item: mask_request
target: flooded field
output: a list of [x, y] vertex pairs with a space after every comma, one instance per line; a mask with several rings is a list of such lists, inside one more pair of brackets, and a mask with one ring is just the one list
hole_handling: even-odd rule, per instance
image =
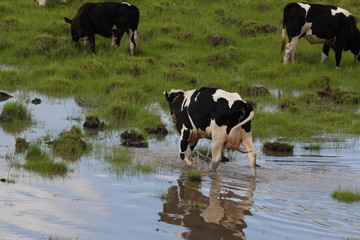
[[[36, 121], [35, 125], [17, 132], [0, 124], [0, 179], [14, 179], [16, 183], [0, 182], [0, 239], [92, 239], [146, 239], [150, 240], [189, 239], [333, 239], [360, 239], [360, 203], [346, 204], [333, 199], [330, 194], [340, 187], [351, 188], [360, 188], [360, 144], [359, 137], [351, 136], [324, 136], [315, 143], [322, 147], [316, 151], [305, 150], [309, 143], [296, 143], [293, 154], [285, 156], [277, 156], [265, 155], [261, 149], [263, 140], [257, 139], [255, 143], [260, 167], [256, 178], [252, 179], [245, 155], [233, 154], [230, 162], [220, 164], [217, 173], [204, 175], [202, 182], [191, 182], [185, 176], [187, 169], [178, 157], [178, 137], [170, 127], [172, 123], [166, 122], [170, 134], [161, 140], [151, 139], [148, 148], [132, 148], [133, 158], [137, 161], [150, 163], [157, 167], [151, 173], [116, 172], [103, 156], [110, 148], [120, 148], [120, 131], [101, 131], [95, 135], [87, 135], [85, 139], [93, 145], [92, 151], [82, 156], [79, 160], [70, 162], [71, 171], [65, 178], [45, 178], [21, 169], [10, 167], [10, 162], [14, 159], [24, 158], [23, 154], [15, 154], [15, 137], [23, 137], [29, 142], [34, 142], [47, 136], [54, 137], [75, 125], [82, 128], [85, 118], [85, 110], [72, 99], [59, 99], [51, 98], [32, 92], [18, 92], [9, 92], [13, 97], [0, 103], [0, 111], [6, 102], [19, 101], [25, 104], [30, 110]], [[204, 161], [196, 158], [195, 167], [202, 168], [208, 164]], [[36, 98], [42, 99], [41, 104], [34, 105], [30, 102]], [[199, 144], [206, 146], [210, 142], [204, 141]]]

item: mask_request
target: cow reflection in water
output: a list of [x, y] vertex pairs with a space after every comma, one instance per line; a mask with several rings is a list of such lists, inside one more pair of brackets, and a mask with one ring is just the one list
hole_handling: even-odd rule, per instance
[[[188, 228], [189, 231], [179, 233], [180, 237], [187, 239], [246, 239], [243, 229], [247, 227], [244, 219], [246, 215], [252, 215], [249, 209], [252, 204], [251, 198], [255, 189], [255, 182], [250, 180], [244, 184], [239, 184], [235, 185], [231, 183], [226, 183], [214, 178], [211, 179], [211, 184], [209, 193], [209, 197], [205, 196], [201, 191], [201, 183], [189, 182], [184, 176], [177, 180], [178, 185], [168, 188], [168, 196], [166, 201], [163, 206], [163, 211], [160, 215], [160, 221]], [[238, 193], [243, 192], [243, 196]]]

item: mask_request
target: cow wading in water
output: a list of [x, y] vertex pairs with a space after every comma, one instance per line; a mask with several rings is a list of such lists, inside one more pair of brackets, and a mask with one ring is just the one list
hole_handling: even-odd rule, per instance
[[[281, 39], [282, 51], [285, 51], [283, 62], [285, 65], [290, 60], [294, 62], [296, 47], [299, 39], [303, 37], [313, 44], [323, 44], [321, 63], [322, 63], [328, 58], [330, 47], [335, 51], [336, 68], [340, 68], [340, 63], [343, 51], [350, 50], [354, 56], [354, 62], [360, 59], [360, 33], [356, 25], [355, 19], [347, 10], [334, 6], [314, 4], [298, 3], [288, 3], [284, 9], [283, 18], [283, 27]], [[286, 44], [285, 37], [285, 29], [286, 29], [289, 40], [289, 44]]]
[[85, 52], [90, 48], [94, 56], [96, 54], [95, 49], [95, 34], [112, 39], [112, 43], [111, 44], [112, 48], [116, 48], [120, 46], [120, 41], [125, 32], [127, 32], [129, 39], [129, 44], [131, 56], [133, 56], [137, 43], [138, 34], [137, 30], [139, 22], [140, 16], [138, 8], [134, 5], [124, 2], [105, 2], [101, 3], [86, 3], [80, 7], [76, 15], [72, 20], [66, 17], [63, 18], [66, 22], [71, 24], [71, 30], [72, 40], [76, 42], [80, 39], [84, 40]]
[[[244, 101], [238, 93], [230, 93], [220, 89], [212, 88], [199, 88], [201, 89], [187, 91], [179, 90], [172, 90], [169, 92], [164, 92], [165, 97], [169, 103], [172, 119], [181, 135], [180, 144], [180, 157], [187, 165], [192, 166], [191, 154], [197, 143], [200, 138], [207, 138], [212, 140], [212, 158], [210, 170], [215, 172], [222, 158], [222, 149], [225, 148], [229, 150], [236, 150], [247, 154], [249, 164], [251, 168], [252, 175], [256, 177], [256, 153], [253, 145], [251, 129], [251, 120], [254, 114], [252, 106]], [[241, 143], [244, 149], [239, 148]]]

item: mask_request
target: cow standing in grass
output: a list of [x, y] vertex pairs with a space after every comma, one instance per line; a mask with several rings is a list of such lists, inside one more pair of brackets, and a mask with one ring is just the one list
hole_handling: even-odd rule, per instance
[[[303, 37], [313, 44], [323, 44], [321, 63], [325, 61], [328, 56], [331, 47], [335, 52], [336, 67], [339, 68], [343, 50], [344, 51], [350, 50], [354, 56], [355, 60], [360, 60], [360, 33], [356, 25], [355, 19], [347, 10], [334, 6], [316, 4], [296, 3], [290, 3], [284, 8], [283, 17], [283, 27], [281, 39], [282, 45], [282, 51], [285, 51], [283, 63], [294, 62], [296, 47], [299, 39]], [[285, 39], [285, 29], [289, 39], [289, 43], [286, 44]]]
[[137, 30], [140, 17], [139, 9], [134, 5], [124, 2], [105, 2], [101, 3], [86, 3], [80, 7], [76, 16], [72, 20], [64, 16], [64, 20], [71, 25], [71, 30], [72, 40], [76, 42], [80, 39], [83, 39], [86, 53], [89, 47], [95, 56], [95, 34], [112, 39], [111, 47], [115, 48], [119, 47], [121, 39], [125, 32], [127, 32], [129, 39], [129, 44], [131, 56], [133, 56], [135, 49], [138, 44], [137, 42], [138, 34]]
[[[200, 138], [207, 138], [212, 140], [212, 159], [210, 168], [211, 172], [216, 170], [222, 158], [222, 152], [223, 148], [230, 150], [236, 150], [247, 154], [249, 164], [251, 168], [253, 177], [256, 175], [256, 154], [253, 144], [251, 130], [251, 120], [254, 114], [253, 109], [250, 104], [246, 103], [237, 93], [231, 93], [215, 88], [199, 88], [201, 89], [187, 91], [177, 90], [173, 90], [164, 93], [170, 107], [171, 115], [177, 129], [181, 135], [180, 146], [180, 157], [187, 165], [192, 166], [191, 154], [197, 143]], [[244, 149], [239, 148], [241, 143]]]

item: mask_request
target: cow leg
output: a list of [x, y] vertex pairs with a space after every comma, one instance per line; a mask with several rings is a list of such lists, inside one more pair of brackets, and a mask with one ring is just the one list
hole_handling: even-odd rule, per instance
[[129, 40], [128, 38], [129, 44], [129, 45], [131, 56], [134, 56], [134, 51], [136, 46], [137, 38], [137, 31], [133, 31], [133, 30], [129, 28], [128, 30], [128, 34]]
[[247, 154], [248, 162], [251, 169], [252, 176], [255, 177], [256, 175], [256, 153], [253, 145], [252, 134], [251, 132], [247, 132], [244, 130], [242, 130], [242, 140], [241, 144], [243, 145], [244, 149], [248, 151], [246, 154]]
[[95, 50], [95, 35], [90, 35], [90, 36], [83, 38], [84, 42], [85, 52], [83, 53], [87, 53], [88, 49], [90, 48], [92, 52], [93, 55], [96, 55]]
[[114, 49], [119, 47], [120, 45], [120, 41], [125, 32], [123, 30], [119, 30], [116, 26], [115, 24], [112, 29], [112, 40], [111, 47]]
[[210, 169], [210, 171], [215, 172], [222, 158], [222, 153], [223, 147], [227, 139], [226, 129], [223, 129], [219, 128], [214, 131], [213, 130], [212, 139], [212, 159]]
[[324, 44], [323, 47], [321, 60], [321, 64], [325, 63], [324, 62], [328, 57], [330, 49], [330, 46], [326, 44]]
[[340, 68], [340, 63], [342, 58], [342, 54], [343, 48], [342, 49], [343, 44], [343, 41], [339, 39], [337, 39], [335, 45], [335, 51], [336, 67], [337, 69]]
[[293, 37], [290, 42], [286, 45], [285, 50], [285, 52], [283, 60], [283, 64], [287, 64], [291, 59], [291, 62], [294, 62], [295, 53], [297, 42], [298, 44], [299, 37]]
[[[191, 132], [192, 131], [188, 129], [184, 129], [182, 132], [181, 136], [180, 147], [180, 157], [187, 165], [191, 166], [192, 164], [191, 157], [189, 159], [189, 149], [188, 151], [189, 146], [189, 142], [188, 140], [190, 136]], [[190, 151], [190, 156], [191, 156], [191, 152]]]

